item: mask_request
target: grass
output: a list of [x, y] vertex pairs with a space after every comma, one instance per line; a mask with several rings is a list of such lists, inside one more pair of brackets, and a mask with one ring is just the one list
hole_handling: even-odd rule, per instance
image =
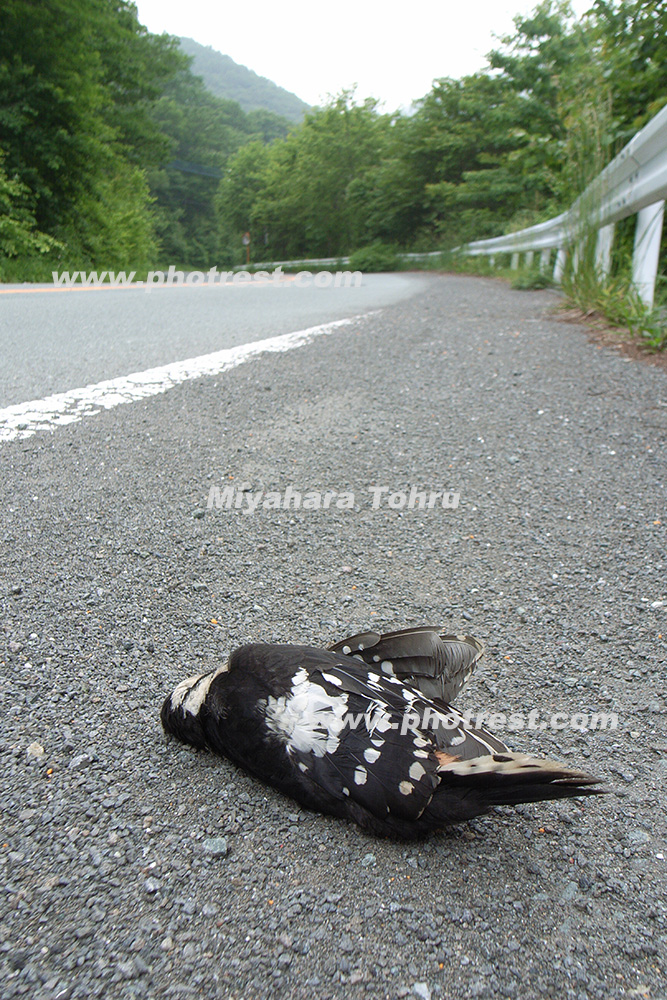
[[515, 270], [511, 279], [511, 288], [519, 290], [537, 290], [552, 287], [554, 284], [551, 277], [538, 268], [532, 267]]
[[648, 350], [654, 352], [664, 351], [667, 347], [667, 311], [664, 306], [657, 305], [650, 309], [646, 306], [630, 283], [623, 281], [614, 280], [602, 285], [593, 296], [583, 295], [578, 288], [567, 292], [570, 301], [586, 311], [593, 310], [601, 315], [614, 327], [620, 330], [626, 330]]
[[584, 260], [575, 273], [567, 269], [563, 279], [563, 290], [569, 302], [585, 313], [597, 313], [618, 331], [626, 331], [648, 351], [658, 352], [667, 349], [667, 310], [660, 278], [655, 303], [651, 309], [642, 300], [632, 282], [628, 263], [611, 276], [603, 276], [593, 263]]

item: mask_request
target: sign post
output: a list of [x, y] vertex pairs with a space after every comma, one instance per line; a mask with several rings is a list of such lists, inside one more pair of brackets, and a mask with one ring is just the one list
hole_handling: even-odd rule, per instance
[[249, 265], [250, 261], [250, 243], [251, 241], [250, 232], [245, 232], [242, 238], [242, 242], [246, 249], [246, 264]]

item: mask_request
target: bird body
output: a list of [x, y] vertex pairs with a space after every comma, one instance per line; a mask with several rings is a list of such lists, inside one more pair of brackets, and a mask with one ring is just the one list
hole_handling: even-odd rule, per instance
[[450, 635], [428, 627], [389, 633], [366, 632], [335, 644], [330, 650], [298, 645], [248, 644], [234, 651], [226, 664], [214, 671], [184, 680], [164, 702], [161, 718], [166, 731], [197, 747], [208, 747], [295, 799], [306, 808], [351, 819], [375, 834], [410, 837], [480, 814], [492, 806], [595, 793], [595, 779], [552, 762], [512, 753], [495, 735], [473, 726], [441, 696], [456, 694], [482, 654], [483, 646], [471, 637]]

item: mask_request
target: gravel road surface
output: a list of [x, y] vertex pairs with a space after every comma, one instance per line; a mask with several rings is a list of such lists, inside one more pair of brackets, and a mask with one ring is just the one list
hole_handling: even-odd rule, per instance
[[[554, 320], [555, 292], [517, 292], [494, 280], [434, 276], [421, 278], [414, 295], [288, 353], [261, 356], [236, 368], [1, 448], [3, 673], [0, 994], [8, 1000], [198, 998], [321, 1000], [473, 998], [665, 999], [666, 990], [667, 564], [665, 493], [666, 374], [589, 343], [582, 329]], [[233, 646], [251, 640], [323, 643], [374, 625], [389, 629], [423, 621], [473, 633], [486, 643], [488, 652], [459, 707], [500, 712], [617, 713], [617, 729], [498, 732], [515, 749], [544, 753], [603, 776], [612, 792], [598, 799], [504, 809], [416, 844], [377, 840], [342, 822], [308, 813], [223, 761], [165, 739], [158, 720], [161, 701], [179, 679], [216, 666]], [[254, 489], [353, 492], [353, 510], [207, 510], [210, 487], [247, 483]], [[459, 491], [457, 509], [372, 508], [372, 487]], [[197, 336], [195, 306], [182, 321]]]

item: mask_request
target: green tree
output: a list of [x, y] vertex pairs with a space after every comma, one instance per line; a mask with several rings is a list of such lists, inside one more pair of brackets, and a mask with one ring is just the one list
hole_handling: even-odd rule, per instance
[[378, 240], [404, 246], [409, 245], [428, 217], [424, 194], [426, 184], [430, 175], [425, 163], [421, 159], [416, 140], [415, 118], [398, 115], [386, 116], [377, 123], [376, 136], [379, 146], [376, 162], [356, 175], [349, 184], [347, 196], [351, 212], [355, 220], [355, 242], [359, 245], [367, 245]]
[[558, 207], [559, 180], [564, 164], [563, 152], [567, 131], [567, 95], [586, 60], [590, 38], [585, 21], [580, 24], [574, 22], [570, 4], [564, 0], [543, 0], [530, 15], [515, 17], [515, 35], [503, 39], [502, 47], [489, 53], [489, 64], [492, 71], [497, 71], [511, 95], [509, 101], [516, 147], [509, 152], [503, 168], [515, 178], [517, 195], [513, 203], [514, 213], [521, 215], [526, 224], [553, 213]]
[[356, 213], [356, 200], [350, 197], [350, 184], [359, 174], [379, 161], [383, 123], [374, 100], [368, 100], [356, 105], [352, 93], [344, 92], [325, 106], [309, 112], [301, 126], [294, 129], [284, 141], [273, 143], [269, 150], [269, 159], [263, 174], [264, 186], [253, 205], [251, 222], [254, 228], [267, 235], [268, 251], [277, 255], [297, 256], [303, 254], [334, 256], [349, 252], [357, 240], [361, 221]]
[[215, 206], [224, 263], [242, 263], [241, 234], [251, 230], [254, 251], [262, 257], [266, 252], [265, 231], [254, 226], [253, 211], [255, 202], [264, 188], [271, 154], [267, 145], [258, 140], [253, 140], [240, 148], [229, 160], [215, 197]]
[[614, 4], [608, 0], [593, 0], [594, 30], [599, 56], [612, 97], [615, 143], [617, 148], [625, 143], [667, 103], [667, 4], [662, 0], [623, 0]]
[[[459, 80], [440, 80], [422, 102], [415, 119], [412, 143], [423, 179], [428, 225], [451, 245], [532, 224], [556, 212], [564, 198], [572, 199], [575, 175], [568, 157], [582, 142], [585, 130], [578, 127], [586, 118], [580, 94], [590, 58], [591, 32], [587, 21], [575, 25], [569, 3], [558, 0], [543, 0], [529, 16], [516, 16], [514, 34], [501, 39], [501, 45], [489, 54], [489, 68]], [[599, 129], [594, 141], [606, 142]], [[586, 94], [591, 92], [591, 79], [587, 79]]]
[[3, 6], [3, 29], [0, 35], [0, 125], [8, 169], [31, 193], [38, 227], [53, 233], [62, 222], [75, 216], [81, 190], [90, 189], [93, 177], [102, 173], [110, 160], [105, 144], [114, 140], [113, 131], [104, 119], [105, 95], [100, 82], [101, 64], [95, 45], [98, 10], [87, 0], [54, 0], [48, 5], [20, 0], [7, 0]]
[[[51, 0], [47, 5], [33, 0], [5, 0], [0, 38], [0, 126], [8, 174], [22, 184], [38, 229], [67, 245], [60, 263], [109, 265], [111, 260], [136, 267], [148, 265], [153, 254], [151, 200], [143, 172], [146, 166], [162, 159], [168, 145], [151, 121], [150, 108], [166, 81], [184, 61], [175, 49], [175, 41], [150, 36], [138, 22], [134, 5], [123, 0]], [[128, 259], [133, 251], [140, 253], [139, 259]]]
[[36, 222], [30, 207], [30, 192], [21, 182], [8, 176], [3, 165], [4, 155], [0, 150], [0, 280], [11, 280], [15, 275], [15, 262], [17, 258], [26, 257], [42, 254], [58, 248], [57, 242], [36, 228]]
[[263, 109], [255, 109], [246, 113], [247, 126], [251, 134], [268, 143], [276, 139], [284, 139], [293, 126], [291, 122], [274, 112]]
[[518, 124], [513, 92], [503, 78], [480, 73], [458, 80], [444, 79], [436, 82], [430, 94], [422, 101], [416, 114], [410, 139], [422, 189], [426, 224], [445, 242], [452, 246], [475, 236], [486, 235], [497, 223], [498, 218], [510, 219], [525, 196], [522, 181], [515, 168], [510, 167], [511, 158], [522, 146], [523, 134]]

